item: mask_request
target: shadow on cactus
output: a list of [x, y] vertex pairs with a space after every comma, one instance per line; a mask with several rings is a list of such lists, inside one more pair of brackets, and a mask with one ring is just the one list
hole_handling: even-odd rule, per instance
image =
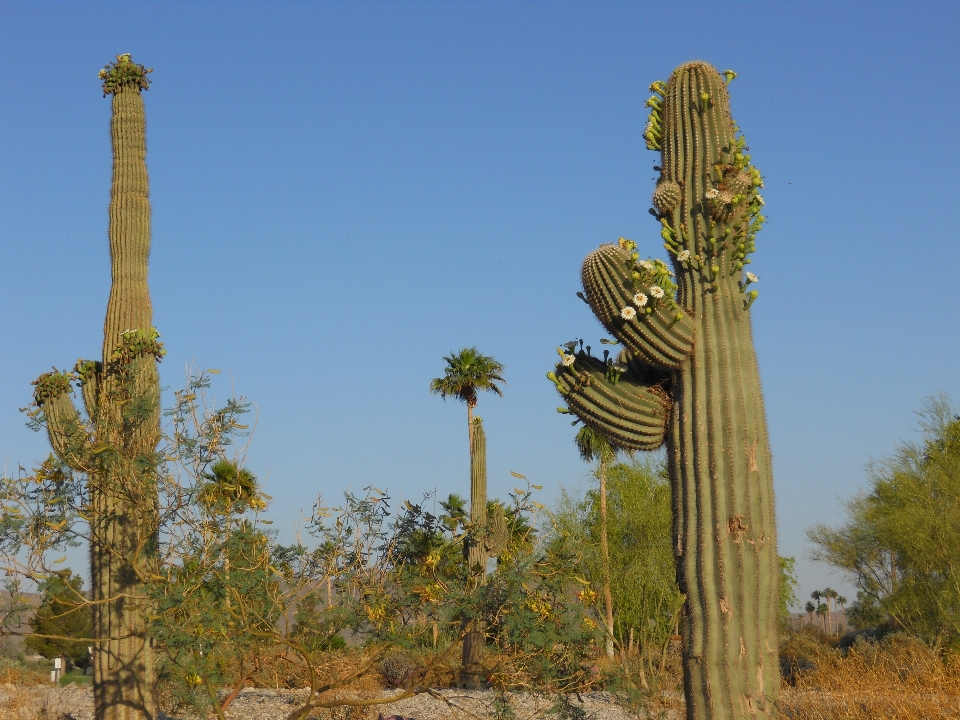
[[727, 84], [737, 75], [729, 70], [722, 75], [705, 62], [691, 62], [677, 68], [667, 82], [652, 83], [648, 124], [643, 134], [647, 147], [662, 154], [651, 210], [670, 260], [641, 259], [636, 242], [622, 238], [589, 254], [582, 265], [582, 298], [623, 350], [614, 359], [607, 350], [602, 359], [570, 343], [559, 349], [560, 361], [548, 376], [567, 404], [563, 409], [625, 449], [646, 451], [666, 445], [674, 508], [673, 541], [678, 580], [685, 599], [683, 624], [685, 685], [689, 718], [774, 717], [778, 686], [777, 631], [778, 558], [776, 553], [771, 458], [749, 314], [758, 292], [748, 288], [759, 279], [745, 270], [763, 222], [762, 179], [730, 114]]

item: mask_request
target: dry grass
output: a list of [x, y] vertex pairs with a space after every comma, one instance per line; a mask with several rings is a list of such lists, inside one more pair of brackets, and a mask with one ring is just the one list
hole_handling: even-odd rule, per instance
[[897, 634], [876, 645], [859, 641], [845, 654], [807, 634], [799, 633], [785, 644], [784, 651], [806, 658], [816, 664], [816, 669], [800, 673], [793, 687], [784, 682], [781, 692], [780, 708], [784, 717], [793, 720], [874, 720], [878, 718], [895, 718], [899, 720], [946, 720], [960, 718], [960, 661], [956, 658], [944, 660], [919, 641]]
[[[960, 717], [960, 658], [943, 659], [920, 642], [898, 634], [876, 645], [861, 641], [844, 654], [823, 638], [807, 632], [791, 634], [782, 645], [783, 654], [807, 659], [817, 667], [797, 674], [794, 685], [783, 682], [779, 706], [782, 717], [791, 720], [874, 720], [878, 718], [902, 720], [955, 720]], [[684, 707], [679, 658], [671, 651], [664, 675], [646, 676], [650, 687], [631, 698], [641, 717], [682, 716]], [[40, 698], [32, 684], [43, 683], [44, 677], [16, 668], [0, 668], [0, 718], [15, 720], [36, 718]], [[321, 684], [356, 674], [367, 662], [369, 656], [357, 650], [343, 650], [318, 657], [317, 671]], [[376, 665], [344, 685], [322, 694], [320, 701], [340, 699], [358, 700], [381, 695], [386, 683]], [[538, 689], [520, 657], [489, 655], [485, 661], [495, 668], [492, 679], [495, 685], [501, 684]], [[412, 667], [434, 666], [436, 674], [429, 683], [432, 687], [450, 685], [455, 678], [459, 657], [455, 652], [448, 657], [410, 656]], [[283, 661], [252, 680], [249, 685], [265, 688], [304, 687], [308, 683]], [[607, 687], [623, 684], [624, 668], [620, 662], [597, 657], [589, 671]], [[629, 684], [637, 688], [640, 661], [634, 655], [626, 664], [631, 676]], [[351, 717], [377, 717], [375, 708], [354, 708]], [[330, 710], [317, 711], [319, 717], [333, 717]]]

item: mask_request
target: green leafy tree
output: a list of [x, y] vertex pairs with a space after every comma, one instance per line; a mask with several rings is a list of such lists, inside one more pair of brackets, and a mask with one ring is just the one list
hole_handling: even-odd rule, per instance
[[603, 596], [605, 613], [604, 617], [607, 635], [606, 652], [608, 657], [614, 657], [614, 627], [613, 604], [611, 588], [611, 568], [608, 538], [607, 505], [607, 484], [606, 477], [607, 467], [615, 458], [619, 448], [610, 442], [604, 434], [590, 426], [584, 425], [577, 433], [575, 440], [581, 459], [587, 462], [597, 461], [596, 473], [599, 481], [599, 510], [600, 526], [599, 530], [600, 554], [603, 576]]
[[91, 609], [82, 590], [83, 581], [81, 576], [72, 574], [69, 568], [55, 573], [39, 585], [41, 602], [29, 624], [33, 633], [24, 640], [26, 646], [45, 658], [65, 657], [75, 666], [86, 667], [89, 660], [88, 651], [92, 629]]
[[795, 575], [795, 557], [779, 557], [780, 569], [779, 611], [781, 626], [788, 626], [790, 615], [790, 609], [798, 604], [798, 600], [796, 594], [796, 589], [800, 586]]
[[806, 533], [814, 545], [812, 557], [848, 573], [859, 587], [857, 606], [851, 609], [851, 620], [861, 621], [881, 611], [899, 628], [916, 635], [936, 646], [960, 647], [960, 531], [960, 421], [947, 396], [927, 400], [921, 412], [922, 441], [901, 444], [892, 457], [868, 467], [869, 489], [846, 503], [847, 522], [837, 528], [818, 524]]
[[[677, 587], [673, 561], [671, 487], [664, 468], [636, 461], [614, 464], [607, 469], [607, 494], [610, 567], [618, 569], [611, 576], [611, 590], [614, 613], [614, 632], [622, 647], [633, 628], [637, 646], [648, 665], [639, 680], [642, 686], [647, 684], [647, 672], [659, 672], [652, 662], [651, 648], [663, 648], [677, 624], [683, 599]], [[554, 541], [567, 543], [581, 554], [585, 577], [593, 587], [602, 587], [605, 577], [600, 559], [601, 520], [599, 491], [591, 488], [581, 500], [564, 492], [552, 517], [551, 534]]]

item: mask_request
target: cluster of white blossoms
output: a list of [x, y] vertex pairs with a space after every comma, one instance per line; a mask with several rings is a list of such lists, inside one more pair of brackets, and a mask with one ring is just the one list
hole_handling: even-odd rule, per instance
[[621, 317], [625, 320], [633, 320], [637, 315], [636, 311], [633, 307], [627, 306], [622, 309], [620, 313]]

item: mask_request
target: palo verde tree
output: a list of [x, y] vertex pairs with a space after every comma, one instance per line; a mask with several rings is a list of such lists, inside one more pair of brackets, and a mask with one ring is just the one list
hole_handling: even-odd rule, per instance
[[[82, 578], [65, 569], [53, 574], [38, 586], [42, 602], [29, 622], [33, 634], [26, 637], [24, 643], [26, 647], [49, 659], [62, 656], [68, 658], [74, 665], [85, 667], [88, 660], [88, 643], [84, 640], [91, 636], [91, 620], [88, 606], [82, 590]], [[74, 641], [68, 638], [81, 638]]]
[[688, 718], [774, 718], [779, 685], [777, 619], [778, 568], [771, 458], [757, 362], [752, 340], [750, 308], [758, 293], [746, 288], [758, 278], [744, 271], [762, 222], [761, 180], [730, 113], [727, 85], [736, 73], [720, 73], [704, 62], [690, 62], [675, 69], [668, 82], [651, 84], [650, 119], [644, 135], [648, 148], [662, 155], [651, 211], [660, 226], [673, 271], [661, 260], [641, 260], [634, 242], [623, 239], [616, 245], [603, 245], [588, 256], [582, 266], [583, 299], [624, 349], [615, 359], [561, 349], [561, 361], [549, 375], [573, 413], [626, 449], [651, 450], [666, 444], [674, 507], [674, 548], [678, 580], [685, 599], [683, 658]]
[[[430, 392], [443, 398], [454, 397], [467, 404], [467, 412], [471, 469], [471, 497], [470, 520], [472, 532], [464, 547], [469, 569], [476, 585], [483, 578], [488, 551], [482, 539], [487, 535], [487, 505], [486, 440], [482, 425], [474, 420], [473, 413], [478, 401], [478, 391], [490, 391], [502, 396], [498, 382], [506, 383], [502, 376], [503, 366], [493, 358], [481, 354], [475, 346], [445, 357], [446, 365], [444, 376], [430, 381]], [[461, 680], [462, 686], [477, 687], [481, 679], [479, 663], [484, 643], [483, 622], [475, 621], [464, 638]], [[499, 518], [502, 526], [502, 514]]]
[[[154, 657], [147, 631], [150, 602], [146, 590], [155, 564], [159, 523], [157, 493], [160, 393], [157, 362], [164, 353], [153, 325], [147, 274], [151, 235], [145, 136], [145, 116], [141, 92], [149, 88], [148, 69], [132, 61], [130, 55], [120, 55], [100, 72], [104, 96], [112, 96], [111, 128], [113, 167], [109, 212], [109, 237], [112, 282], [104, 327], [102, 361], [80, 360], [71, 372], [48, 372], [35, 381], [34, 408], [30, 413], [36, 427], [44, 426], [59, 461], [86, 479], [84, 518], [89, 525], [95, 710], [98, 720], [138, 720], [154, 717], [153, 685]], [[74, 382], [80, 386], [87, 417], [81, 417], [70, 397]]]
[[868, 467], [869, 489], [846, 502], [847, 520], [838, 527], [817, 524], [806, 532], [814, 547], [811, 557], [846, 573], [858, 585], [858, 601], [851, 610], [856, 625], [881, 623], [884, 619], [897, 628], [922, 638], [932, 645], [960, 651], [960, 463], [960, 417], [946, 395], [928, 399], [921, 411], [922, 441], [901, 444], [891, 457]]

